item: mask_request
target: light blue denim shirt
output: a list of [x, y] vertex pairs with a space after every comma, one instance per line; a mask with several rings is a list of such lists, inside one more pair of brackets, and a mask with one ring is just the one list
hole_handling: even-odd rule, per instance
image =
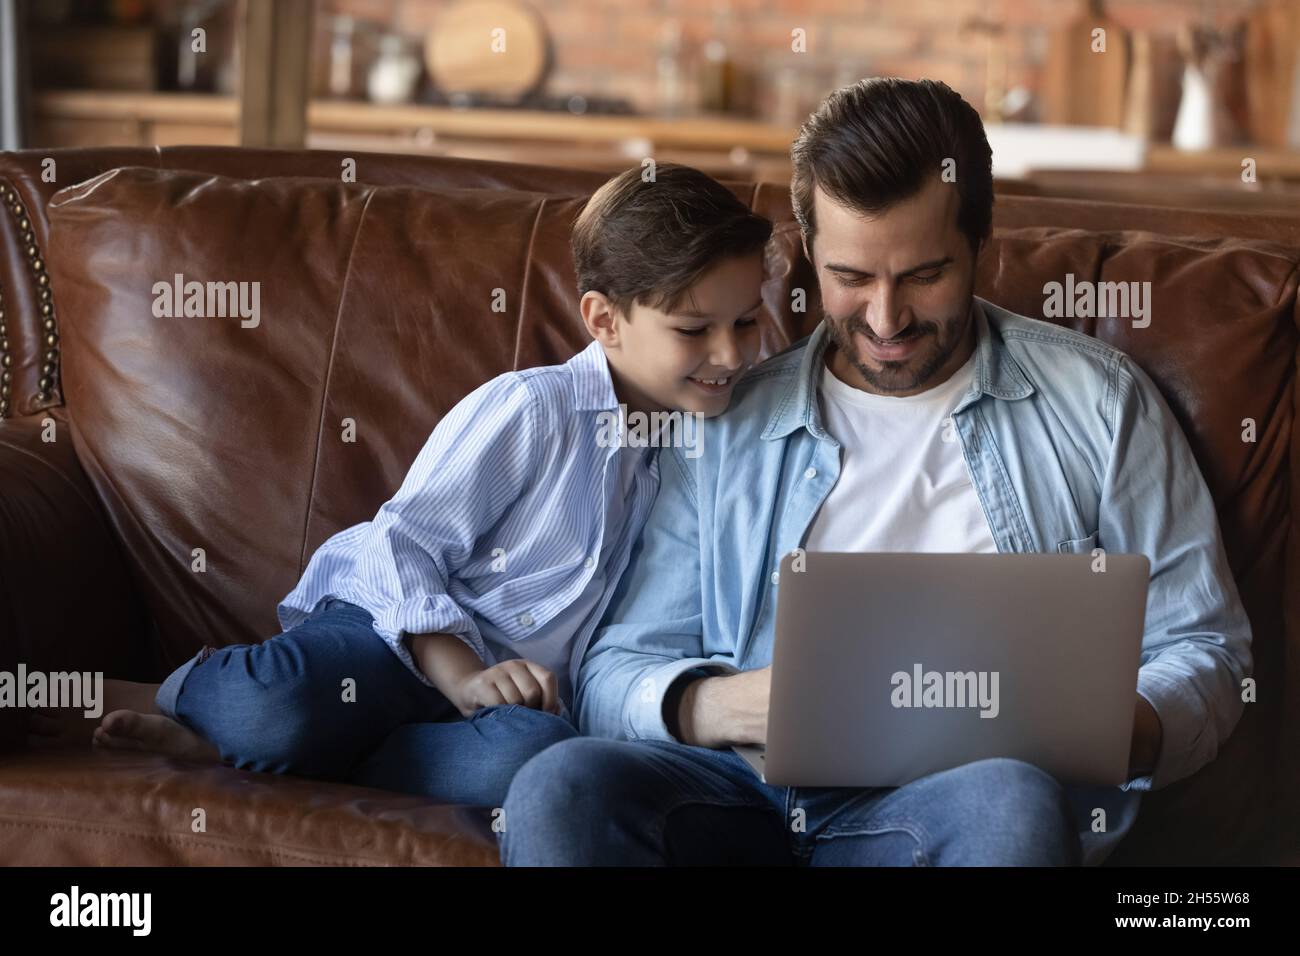
[[[1153, 382], [1125, 353], [1081, 333], [1016, 315], [976, 298], [976, 375], [951, 415], [978, 495], [999, 551], [1144, 553], [1152, 567], [1136, 690], [1152, 704], [1162, 723], [1163, 739], [1155, 769], [1118, 787], [1066, 787], [1080, 813], [1097, 806], [1107, 809], [1107, 833], [1082, 832], [1086, 863], [1100, 862], [1132, 826], [1142, 792], [1185, 778], [1212, 760], [1242, 715], [1241, 681], [1252, 672], [1251, 631], [1227, 563], [1212, 499], [1184, 435]], [[728, 412], [703, 423], [694, 459], [666, 447], [660, 454], [660, 492], [623, 578], [583, 659], [574, 702], [582, 733], [633, 740], [673, 740], [662, 714], [664, 695], [682, 674], [725, 674], [770, 665], [780, 557], [800, 546], [839, 474], [841, 447], [822, 425], [817, 389], [828, 338], [824, 321], [811, 335], [756, 368], [738, 384]]]

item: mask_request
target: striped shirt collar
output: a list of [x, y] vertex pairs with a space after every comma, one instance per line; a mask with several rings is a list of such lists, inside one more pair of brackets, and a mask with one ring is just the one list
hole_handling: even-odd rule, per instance
[[613, 384], [605, 352], [599, 341], [593, 340], [587, 347], [568, 360], [565, 365], [569, 368], [574, 392], [574, 407], [579, 410], [604, 410], [617, 408], [619, 403]]

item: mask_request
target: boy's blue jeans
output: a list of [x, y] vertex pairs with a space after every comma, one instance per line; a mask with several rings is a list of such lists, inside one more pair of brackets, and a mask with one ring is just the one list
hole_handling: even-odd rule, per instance
[[158, 709], [201, 735], [217, 747], [223, 760], [238, 768], [347, 782], [430, 797], [438, 802], [497, 808], [503, 805], [512, 776], [526, 761], [550, 745], [578, 734], [568, 719], [519, 705], [488, 706], [465, 719], [444, 695], [419, 681], [372, 629], [370, 613], [353, 604], [331, 598], [306, 621], [260, 644], [205, 649], [167, 678], [157, 693]]
[[1083, 852], [1065, 791], [1052, 776], [1026, 762], [1002, 758], [977, 761], [894, 788], [787, 788], [765, 784], [736, 753], [656, 740], [636, 742], [580, 737], [560, 743], [535, 757], [517, 773], [504, 807], [506, 828], [499, 836], [502, 861], [510, 866], [577, 865], [653, 865], [998, 866], [1079, 865]]

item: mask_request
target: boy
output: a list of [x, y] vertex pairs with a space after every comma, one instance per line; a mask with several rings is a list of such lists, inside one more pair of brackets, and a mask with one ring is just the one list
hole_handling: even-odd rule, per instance
[[[474, 390], [438, 423], [396, 494], [372, 520], [337, 533], [317, 550], [297, 586], [277, 607], [283, 633], [258, 645], [206, 647], [158, 687], [153, 714], [138, 706], [109, 713], [94, 735], [99, 745], [223, 761], [241, 768], [338, 780], [426, 795], [440, 802], [500, 807], [516, 768], [550, 744], [576, 734], [569, 711], [576, 668], [624, 568], [658, 489], [657, 440], [628, 441], [626, 419], [666, 411], [713, 417], [726, 409], [735, 382], [758, 358], [763, 250], [772, 228], [714, 180], [689, 167], [664, 163], [649, 182], [638, 168], [621, 174], [596, 191], [575, 224], [572, 237], [582, 319], [594, 341], [565, 364], [505, 373]], [[603, 437], [611, 414], [624, 426], [613, 443]], [[140, 701], [138, 685], [118, 699]]]

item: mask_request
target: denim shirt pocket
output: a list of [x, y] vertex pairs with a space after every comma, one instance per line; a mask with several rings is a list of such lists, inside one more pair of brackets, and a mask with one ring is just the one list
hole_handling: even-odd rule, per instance
[[1068, 539], [1058, 543], [1058, 553], [1090, 554], [1097, 545], [1098, 532], [1093, 532], [1085, 537], [1076, 539]]

